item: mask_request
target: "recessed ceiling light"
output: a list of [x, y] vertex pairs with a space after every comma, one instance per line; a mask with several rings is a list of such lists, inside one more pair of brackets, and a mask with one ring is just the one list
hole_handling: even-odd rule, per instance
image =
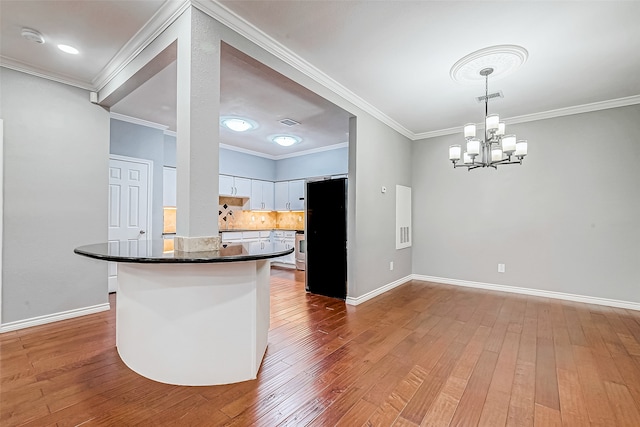
[[253, 121], [245, 118], [235, 117], [221, 117], [220, 122], [221, 124], [231, 130], [238, 132], [243, 132], [257, 128], [257, 124]]
[[283, 146], [287, 147], [295, 144], [300, 142], [301, 140], [299, 137], [287, 135], [277, 135], [272, 138], [272, 141], [282, 146]]
[[45, 42], [44, 38], [42, 34], [36, 30], [28, 28], [23, 28], [21, 31], [21, 36], [26, 39], [33, 42], [40, 44], [44, 44]]
[[57, 47], [62, 51], [66, 53], [75, 55], [79, 53], [78, 49], [75, 48], [71, 46], [62, 44], [58, 44]]

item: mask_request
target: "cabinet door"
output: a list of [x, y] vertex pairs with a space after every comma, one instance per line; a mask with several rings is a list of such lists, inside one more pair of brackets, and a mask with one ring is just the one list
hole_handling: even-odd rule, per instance
[[289, 203], [290, 201], [289, 209], [298, 211], [300, 210], [304, 210], [304, 200], [305, 180], [298, 180], [294, 181], [289, 181]]
[[177, 179], [176, 168], [164, 166], [163, 169], [163, 206], [176, 207], [176, 193]]
[[234, 196], [238, 197], [242, 197], [251, 198], [251, 179], [235, 177], [234, 180], [235, 192]]
[[251, 186], [250, 209], [252, 210], [259, 210], [263, 209], [263, 181], [255, 180], [251, 180]]
[[226, 175], [219, 175], [219, 195], [228, 196], [234, 196], [234, 177]]
[[289, 198], [289, 183], [285, 181], [286, 182], [276, 182], [274, 186], [275, 190], [274, 189], [275, 199], [275, 210], [282, 211], [288, 210]]
[[273, 211], [275, 209], [274, 182], [262, 181], [262, 192], [264, 207], [262, 208], [269, 211]]

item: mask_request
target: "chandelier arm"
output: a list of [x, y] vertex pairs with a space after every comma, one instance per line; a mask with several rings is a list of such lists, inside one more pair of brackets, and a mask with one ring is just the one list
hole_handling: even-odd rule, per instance
[[500, 163], [500, 165], [504, 165], [517, 164], [522, 164], [522, 160], [518, 161], [510, 161], [502, 163]]

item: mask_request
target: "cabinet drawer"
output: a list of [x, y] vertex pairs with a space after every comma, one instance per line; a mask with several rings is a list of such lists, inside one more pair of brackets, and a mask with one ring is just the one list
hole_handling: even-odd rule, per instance
[[243, 233], [241, 232], [222, 232], [221, 238], [223, 242], [240, 241], [241, 241], [243, 237]]

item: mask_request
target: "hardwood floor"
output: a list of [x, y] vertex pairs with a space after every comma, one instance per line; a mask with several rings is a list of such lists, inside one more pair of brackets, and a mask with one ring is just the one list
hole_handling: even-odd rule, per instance
[[257, 380], [225, 386], [183, 387], [161, 384], [136, 375], [120, 361], [115, 346], [115, 310], [0, 335], [0, 426], [146, 425], [323, 426], [505, 426], [640, 426], [640, 312], [599, 306], [412, 281], [358, 307], [347, 306], [341, 301], [305, 293], [302, 273], [273, 269], [271, 283], [271, 325], [268, 350]]

